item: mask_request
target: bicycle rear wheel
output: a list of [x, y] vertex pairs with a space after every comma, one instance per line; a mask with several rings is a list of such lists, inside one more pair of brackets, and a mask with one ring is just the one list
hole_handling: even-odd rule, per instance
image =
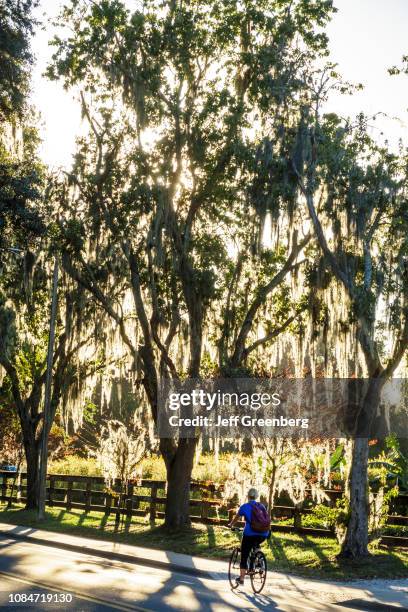
[[228, 576], [231, 588], [234, 589], [238, 587], [237, 580], [240, 576], [240, 548], [237, 547], [233, 549], [230, 558], [228, 572]]
[[259, 594], [263, 589], [266, 581], [267, 573], [267, 564], [265, 554], [261, 551], [257, 551], [253, 557], [253, 564], [251, 570], [250, 576], [252, 588], [255, 593]]

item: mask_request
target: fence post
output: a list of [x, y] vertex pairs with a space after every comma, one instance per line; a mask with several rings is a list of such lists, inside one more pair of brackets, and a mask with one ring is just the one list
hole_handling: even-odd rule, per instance
[[105, 495], [105, 515], [109, 515], [111, 510], [112, 502], [112, 496], [110, 492], [107, 492]]
[[9, 487], [9, 482], [10, 478], [8, 474], [3, 474], [3, 491], [4, 501], [8, 501], [8, 497], [10, 497], [10, 494], [7, 498], [7, 491]]
[[66, 509], [69, 511], [72, 507], [73, 487], [73, 481], [69, 479], [67, 486], [67, 490], [65, 500], [66, 505]]
[[150, 520], [151, 522], [155, 522], [156, 516], [156, 503], [158, 486], [157, 483], [153, 483], [151, 489], [151, 493], [150, 514]]
[[16, 498], [19, 503], [21, 501], [22, 493], [22, 478], [21, 471], [19, 471], [17, 479], [17, 487]]
[[91, 501], [91, 492], [92, 482], [91, 480], [87, 480], [86, 484], [85, 501], [85, 512], [89, 512], [90, 511]]
[[203, 519], [207, 519], [209, 515], [209, 511], [210, 505], [208, 500], [204, 499], [202, 500], [201, 501], [201, 518]]
[[134, 485], [130, 483], [129, 483], [127, 488], [126, 509], [126, 514], [128, 517], [132, 517], [133, 505], [133, 495]]
[[293, 513], [294, 528], [297, 529], [301, 529], [302, 527], [302, 508], [298, 506], [295, 505]]
[[50, 475], [49, 478], [49, 487], [48, 500], [48, 504], [51, 508], [53, 506], [53, 502], [52, 499], [54, 491], [55, 485], [55, 477], [52, 475]]
[[2, 497], [4, 501], [7, 501], [7, 492], [8, 482], [7, 484], [8, 477], [9, 476], [4, 473], [2, 475]]

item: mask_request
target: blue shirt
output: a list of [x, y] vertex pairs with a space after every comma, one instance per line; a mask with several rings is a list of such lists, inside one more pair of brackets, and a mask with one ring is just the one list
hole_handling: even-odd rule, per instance
[[241, 505], [238, 511], [238, 515], [244, 517], [245, 521], [245, 527], [242, 535], [251, 536], [255, 536], [268, 537], [269, 531], [262, 532], [254, 531], [251, 527], [252, 506], [259, 502], [251, 501]]

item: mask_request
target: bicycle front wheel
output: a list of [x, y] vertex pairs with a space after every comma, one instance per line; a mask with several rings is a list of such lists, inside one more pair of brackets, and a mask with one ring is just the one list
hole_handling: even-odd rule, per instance
[[228, 576], [231, 588], [233, 589], [237, 588], [238, 584], [237, 585], [237, 580], [240, 576], [240, 550], [237, 546], [232, 552], [230, 558], [228, 572]]
[[258, 594], [263, 590], [266, 581], [267, 573], [267, 563], [265, 555], [262, 551], [257, 551], [254, 556], [252, 570], [250, 574], [251, 583], [253, 591]]

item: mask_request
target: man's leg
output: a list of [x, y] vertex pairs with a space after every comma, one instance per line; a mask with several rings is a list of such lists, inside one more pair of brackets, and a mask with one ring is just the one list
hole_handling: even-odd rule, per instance
[[240, 573], [240, 582], [243, 584], [247, 569], [247, 563], [249, 554], [254, 544], [254, 539], [256, 539], [256, 536], [246, 536], [244, 535], [242, 539], [241, 546], [241, 550]]
[[[264, 536], [253, 536], [253, 540], [251, 549], [255, 548], [259, 548], [260, 546], [266, 539]], [[251, 561], [250, 570], [253, 570], [253, 565]]]

